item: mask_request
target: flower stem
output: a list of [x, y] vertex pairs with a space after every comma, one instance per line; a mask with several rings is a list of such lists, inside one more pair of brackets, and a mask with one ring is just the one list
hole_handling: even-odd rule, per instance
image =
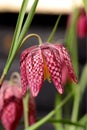
[[23, 103], [24, 115], [24, 119], [25, 129], [29, 127], [29, 121], [28, 117], [29, 109], [28, 110], [29, 106], [29, 97], [30, 95], [28, 90], [27, 94], [23, 97]]
[[[55, 99], [55, 109], [57, 105], [61, 102], [62, 102], [62, 98], [60, 94], [57, 93]], [[61, 119], [62, 117], [62, 108], [57, 111], [56, 112], [55, 117], [54, 115], [55, 119]], [[60, 123], [61, 124], [57, 123], [56, 124], [54, 123], [55, 130], [59, 130], [57, 129], [62, 130], [63, 130], [62, 124]]]
[[72, 119], [70, 120], [75, 121], [77, 121], [78, 115], [79, 106], [80, 100], [80, 92], [79, 89], [75, 90], [75, 94], [76, 92], [74, 99], [75, 97], [74, 104], [73, 103], [74, 107], [72, 113]]
[[57, 111], [59, 109], [72, 97], [73, 93], [74, 92], [70, 93], [59, 105], [58, 104], [54, 110], [53, 110], [47, 115], [39, 121], [33, 125], [25, 129], [26, 130], [34, 130], [38, 128], [49, 120]]
[[[78, 53], [77, 46], [77, 37], [76, 32], [77, 22], [79, 14], [79, 10], [76, 8], [73, 13], [72, 16], [72, 20], [71, 24], [68, 29], [67, 32], [68, 32], [66, 36], [66, 45], [69, 50], [71, 54], [73, 64], [75, 72], [78, 78], [79, 71], [78, 67], [79, 69], [78, 62], [78, 55], [77, 51]], [[76, 120], [77, 122], [79, 108], [80, 98], [79, 85], [76, 85], [72, 83], [71, 85], [72, 89], [74, 92], [74, 100], [72, 112], [71, 119], [71, 121], [75, 122]], [[72, 126], [71, 127], [70, 125], [69, 130], [73, 130], [76, 128]]]
[[38, 39], [39, 43], [40, 46], [42, 44], [42, 40], [40, 36], [37, 34], [28, 34], [23, 40], [21, 44], [20, 43], [20, 47], [24, 44], [26, 40], [32, 37], [36, 37]]
[[5, 71], [4, 70], [0, 79], [0, 89], [1, 87], [1, 86], [6, 75]]

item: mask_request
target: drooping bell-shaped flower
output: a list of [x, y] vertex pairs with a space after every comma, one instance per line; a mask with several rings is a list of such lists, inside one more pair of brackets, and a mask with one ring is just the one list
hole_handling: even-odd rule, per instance
[[7, 130], [16, 130], [16, 128], [23, 114], [23, 110], [22, 99], [22, 90], [20, 86], [17, 85], [19, 84], [10, 84], [9, 81], [4, 81], [1, 88], [0, 93], [0, 119], [4, 128]]
[[[16, 130], [17, 127], [21, 118], [23, 115], [23, 100], [22, 102], [23, 96], [22, 92], [21, 81], [20, 83], [21, 80], [17, 78], [16, 79], [15, 77], [14, 82], [12, 78], [10, 81], [5, 80], [7, 81], [4, 81], [0, 90], [0, 120], [3, 126], [6, 130]], [[29, 119], [29, 123], [31, 126], [34, 122], [35, 124], [36, 118], [35, 102], [32, 96], [30, 94], [29, 105], [29, 112], [28, 117]], [[15, 73], [17, 74], [16, 76], [19, 74]]]
[[61, 44], [50, 44], [46, 43], [41, 45], [36, 45], [29, 48], [22, 52], [21, 57], [20, 64], [21, 78], [22, 82], [23, 94], [25, 94], [28, 88], [27, 86], [29, 85], [29, 88], [33, 96], [37, 96], [42, 86], [45, 79], [48, 79], [49, 82], [52, 78], [52, 80], [56, 88], [60, 94], [62, 94], [64, 90], [62, 83], [62, 66], [64, 63], [66, 67], [70, 76], [74, 82], [78, 82], [77, 81], [72, 65], [70, 57], [67, 51], [63, 45]]

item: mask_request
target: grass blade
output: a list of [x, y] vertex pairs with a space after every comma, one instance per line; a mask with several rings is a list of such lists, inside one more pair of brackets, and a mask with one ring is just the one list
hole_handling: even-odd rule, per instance
[[9, 54], [7, 61], [7, 63], [9, 59], [14, 48], [14, 45], [17, 44], [17, 41], [21, 30], [24, 17], [26, 10], [27, 5], [29, 0], [23, 0], [23, 1], [20, 12], [18, 18], [15, 30], [13, 38], [12, 43]]
[[53, 40], [54, 36], [58, 26], [61, 16], [60, 14], [57, 19], [53, 29], [47, 41], [50, 42]]

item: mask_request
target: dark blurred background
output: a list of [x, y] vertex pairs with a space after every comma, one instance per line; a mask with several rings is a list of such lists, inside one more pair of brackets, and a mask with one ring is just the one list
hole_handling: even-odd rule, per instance
[[[18, 13], [9, 13], [3, 12], [5, 13], [0, 13], [0, 76], [2, 73], [3, 69], [5, 65], [8, 54], [11, 44], [12, 39], [14, 32], [17, 19], [18, 15]], [[36, 33], [40, 35], [44, 43], [45, 42], [46, 42], [50, 34], [58, 16], [58, 15], [37, 14], [36, 14], [30, 27], [28, 33]], [[46, 81], [45, 82], [42, 88], [40, 93], [36, 99], [37, 109], [37, 114], [40, 118], [41, 117], [45, 115], [52, 110], [54, 106], [54, 102], [55, 96], [56, 91], [54, 86]], [[87, 56], [87, 37], [86, 37], [82, 39], [79, 39], [78, 37], [78, 52], [79, 62], [80, 74], [82, 70], [82, 69], [86, 62]], [[15, 59], [9, 71], [7, 77], [6, 75], [6, 79], [9, 79], [10, 74], [14, 71], [16, 71], [20, 72], [19, 63], [20, 65], [20, 53], [26, 48], [33, 45], [38, 44], [38, 42], [36, 39], [30, 38], [23, 46]], [[66, 32], [66, 28], [68, 15], [62, 15], [57, 31], [55, 35], [54, 40], [53, 42], [57, 42], [64, 43], [65, 36]], [[81, 115], [82, 115], [87, 112], [87, 105], [86, 107], [87, 102], [86, 97], [87, 99], [86, 91], [83, 97], [83, 99], [84, 103], [81, 103], [81, 107], [80, 111]], [[50, 124], [46, 124], [39, 129], [42, 130], [53, 130], [53, 128]], [[20, 128], [21, 130], [24, 128]], [[25, 17], [26, 19], [26, 16]]]

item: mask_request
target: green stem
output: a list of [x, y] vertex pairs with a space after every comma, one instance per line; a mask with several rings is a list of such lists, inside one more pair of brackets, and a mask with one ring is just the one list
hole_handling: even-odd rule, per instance
[[[55, 99], [55, 108], [61, 101], [62, 103], [62, 98], [60, 94], [57, 93]], [[57, 111], [56, 112], [55, 116], [53, 117], [56, 119], [61, 119], [62, 117], [62, 108]], [[62, 124], [54, 124], [55, 130], [59, 130], [57, 129], [62, 130], [63, 130], [63, 128]]]
[[[79, 13], [79, 10], [77, 9], [75, 9], [72, 16], [72, 20], [71, 25], [68, 29], [68, 31], [66, 39], [66, 43], [67, 47], [69, 50], [71, 54], [73, 64], [75, 72], [76, 72], [78, 78], [79, 71], [78, 67], [79, 69], [78, 62], [78, 55], [77, 51], [78, 53], [77, 48], [77, 38], [76, 31], [77, 25], [77, 21]], [[80, 94], [79, 87], [76, 85], [72, 83], [71, 86], [73, 91], [75, 91], [74, 94], [74, 98], [73, 109], [72, 110], [71, 121], [77, 121], [78, 117], [79, 108], [80, 100]], [[76, 128], [71, 126], [70, 125], [70, 130], [74, 130]]]
[[[74, 107], [72, 113], [72, 121], [77, 121], [78, 116], [78, 112], [79, 108], [80, 100], [85, 90], [87, 83], [87, 77], [86, 79], [87, 75], [87, 65], [85, 65], [85, 66], [82, 73], [78, 86], [75, 86], [76, 88], [75, 92], [74, 103]], [[73, 125], [70, 130], [74, 130], [75, 128]], [[74, 87], [74, 86], [73, 86], [73, 87]]]
[[2, 85], [2, 84], [7, 73], [4, 71], [3, 72], [3, 73], [0, 79], [0, 89]]
[[[78, 111], [79, 111], [80, 99], [81, 98], [80, 91], [79, 91], [80, 89], [79, 89], [79, 86], [76, 86], [77, 87], [75, 91], [75, 96], [74, 96], [74, 104], [73, 105], [74, 107], [73, 107], [72, 116], [71, 119], [72, 121], [77, 121], [78, 120]], [[74, 86], [75, 87], [75, 86]]]
[[40, 46], [42, 44], [42, 40], [40, 36], [37, 34], [30, 34], [26, 36], [23, 40], [20, 45], [20, 47], [24, 44], [26, 40], [32, 37], [36, 37], [38, 39], [39, 43]]
[[25, 129], [29, 127], [29, 121], [28, 117], [29, 109], [29, 97], [30, 95], [28, 91], [27, 93], [23, 98], [23, 103], [24, 115], [24, 119]]
[[24, 130], [34, 130], [38, 128], [49, 120], [57, 111], [59, 109], [72, 97], [73, 93], [71, 93], [57, 106], [55, 106], [57, 107], [53, 110], [47, 115], [39, 121], [33, 125], [26, 129]]
[[[73, 19], [72, 23], [73, 21], [72, 28], [73, 26], [72, 32], [72, 36], [71, 36], [73, 39], [73, 43], [71, 43], [71, 48], [72, 46], [71, 50], [72, 56], [72, 60], [74, 67], [75, 72], [76, 72], [78, 78], [79, 71], [78, 67], [79, 69], [78, 62], [78, 55], [77, 51], [78, 53], [77, 48], [77, 40], [75, 28], [76, 30], [77, 26], [76, 27], [77, 23], [76, 25], [77, 21], [79, 12], [79, 9], [78, 11], [77, 9], [73, 11], [75, 12], [73, 13], [74, 17], [73, 15]], [[76, 84], [71, 84], [73, 90], [75, 91], [74, 96], [74, 102], [72, 112], [71, 121], [77, 121], [78, 117], [79, 108], [80, 102], [80, 95], [79, 86], [75, 85]], [[71, 129], [69, 130], [72, 130], [76, 128], [71, 126]], [[76, 14], [76, 10], [77, 10], [77, 12]], [[74, 42], [74, 46], [73, 44]]]

